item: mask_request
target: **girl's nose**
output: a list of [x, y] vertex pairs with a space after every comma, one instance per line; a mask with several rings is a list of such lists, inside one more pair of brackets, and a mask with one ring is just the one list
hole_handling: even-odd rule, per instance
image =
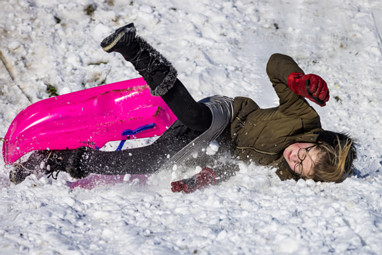
[[298, 156], [297, 158], [297, 154], [293, 153], [291, 155], [291, 159], [294, 163], [298, 163], [299, 161]]

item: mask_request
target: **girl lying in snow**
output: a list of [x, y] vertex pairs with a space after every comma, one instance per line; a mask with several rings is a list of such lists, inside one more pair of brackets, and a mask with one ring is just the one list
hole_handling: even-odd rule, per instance
[[[356, 151], [352, 139], [343, 134], [322, 130], [319, 116], [304, 98], [308, 99], [322, 106], [329, 100], [329, 92], [325, 81], [319, 76], [312, 74], [305, 75], [303, 71], [290, 56], [278, 54], [271, 55], [266, 70], [280, 101], [280, 106], [262, 110], [251, 98], [241, 97], [231, 98], [220, 96], [209, 97], [199, 102], [195, 101], [181, 82], [177, 78], [177, 72], [169, 62], [143, 39], [137, 35], [133, 23], [120, 28], [102, 41], [101, 46], [108, 53], [117, 52], [130, 62], [149, 85], [152, 95], [161, 96], [174, 113], [178, 119], [164, 134], [151, 145], [145, 147], [112, 152], [100, 151], [85, 147], [73, 150], [41, 151], [33, 153], [28, 160], [11, 172], [10, 178], [14, 183], [19, 183], [32, 173], [38, 171], [51, 175], [60, 171], [68, 172], [73, 178], [82, 178], [92, 173], [109, 175], [132, 174], [151, 174], [172, 164], [204, 167], [201, 172], [190, 178], [170, 183], [174, 192], [192, 192], [205, 186], [217, 184], [234, 175], [240, 168], [233, 162], [237, 159], [247, 162], [255, 162], [261, 165], [275, 166], [277, 175], [283, 180], [304, 178], [318, 181], [341, 182], [352, 172], [352, 163], [356, 156]], [[212, 155], [204, 150], [213, 139], [219, 143], [219, 150]], [[190, 156], [198, 152], [198, 157]]]

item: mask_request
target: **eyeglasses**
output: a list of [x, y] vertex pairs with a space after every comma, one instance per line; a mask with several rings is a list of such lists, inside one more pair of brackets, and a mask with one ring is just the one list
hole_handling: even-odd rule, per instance
[[310, 150], [317, 146], [315, 145], [313, 145], [306, 148], [301, 148], [298, 150], [297, 157], [298, 155], [299, 162], [296, 163], [294, 167], [294, 172], [300, 176], [301, 177], [303, 172], [303, 168], [302, 164], [303, 162], [306, 158]]

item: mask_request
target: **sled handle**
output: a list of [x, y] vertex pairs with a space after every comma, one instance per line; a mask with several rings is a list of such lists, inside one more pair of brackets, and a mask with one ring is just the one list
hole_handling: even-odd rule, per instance
[[[134, 135], [143, 131], [154, 128], [156, 125], [155, 123], [151, 123], [146, 125], [136, 128], [138, 129], [133, 130], [127, 129], [122, 132], [122, 136], [129, 136]], [[123, 150], [122, 149], [127, 139], [126, 137], [126, 140], [122, 140], [116, 150], [117, 151]]]

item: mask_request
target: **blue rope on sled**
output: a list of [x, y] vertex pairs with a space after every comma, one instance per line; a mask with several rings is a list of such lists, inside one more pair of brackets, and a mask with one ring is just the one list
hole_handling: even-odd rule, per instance
[[[129, 136], [134, 135], [143, 131], [154, 128], [156, 124], [154, 123], [150, 123], [133, 130], [127, 129], [122, 132], [122, 136]], [[127, 140], [122, 140], [119, 145], [116, 151], [118, 151], [122, 150], [123, 147], [126, 141]]]

